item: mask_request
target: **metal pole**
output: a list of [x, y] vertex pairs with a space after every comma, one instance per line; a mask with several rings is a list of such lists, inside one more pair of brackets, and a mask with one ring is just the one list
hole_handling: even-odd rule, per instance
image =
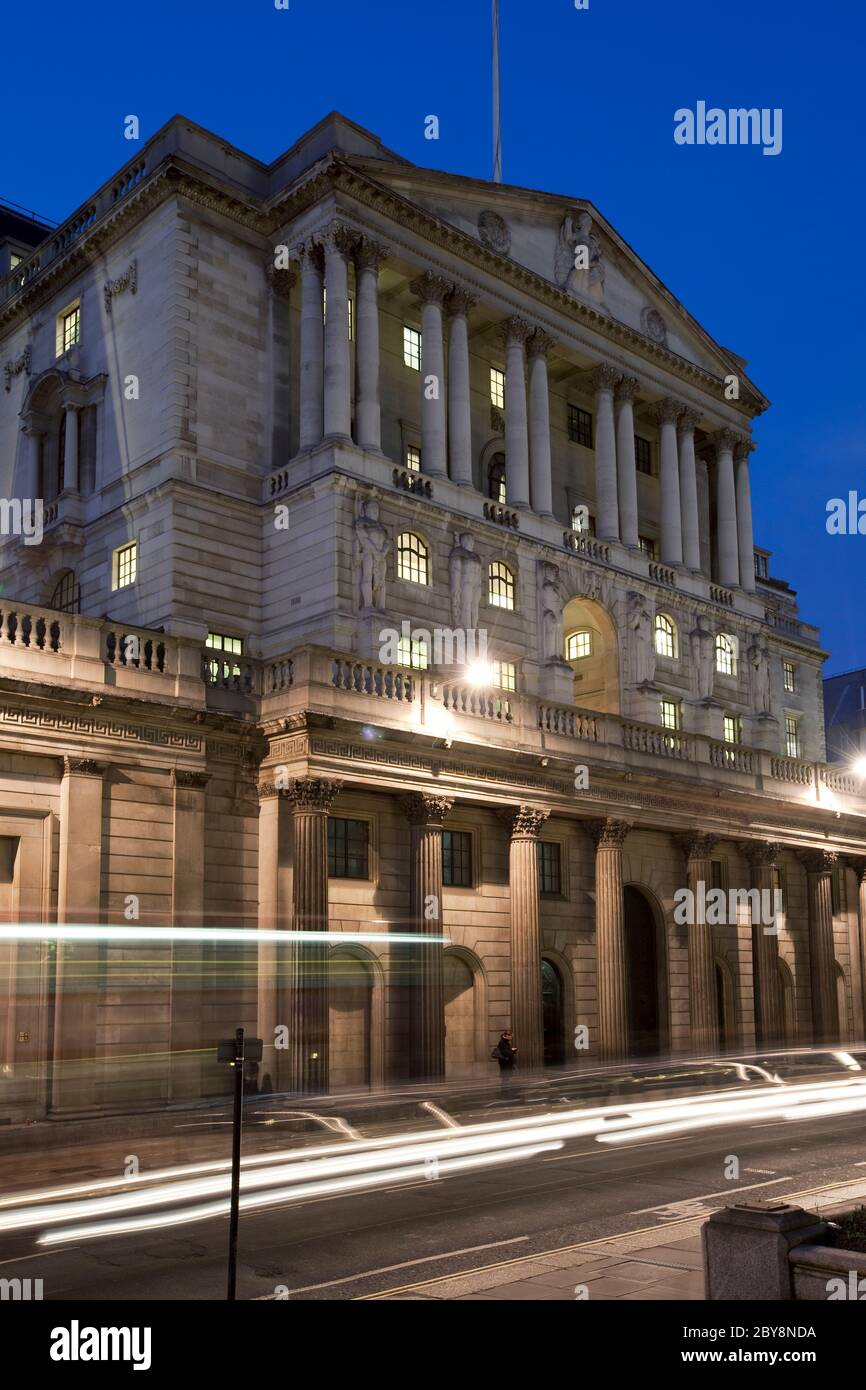
[[235, 1077], [231, 1182], [227, 1296], [228, 1301], [236, 1300], [237, 1251], [239, 1216], [240, 1174], [244, 1072], [244, 1029], [239, 1027], [236, 1031]]
[[492, 0], [492, 84], [493, 106], [493, 181], [502, 182], [502, 158], [501, 135], [499, 37], [499, 0]]

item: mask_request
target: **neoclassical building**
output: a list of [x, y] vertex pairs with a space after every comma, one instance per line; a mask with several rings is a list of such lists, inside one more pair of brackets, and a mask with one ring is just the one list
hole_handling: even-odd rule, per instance
[[[865, 1033], [866, 804], [857, 778], [825, 760], [820, 640], [752, 537], [751, 423], [768, 405], [737, 353], [718, 345], [589, 202], [415, 167], [346, 118], [330, 115], [269, 166], [176, 116], [56, 231], [19, 222], [0, 247], [0, 439], [5, 513], [0, 578], [0, 888], [6, 921], [102, 924], [112, 930], [96, 945], [0, 941], [0, 1094], [12, 1119], [209, 1096], [227, 1084], [212, 1047], [240, 1024], [265, 1039], [263, 1070], [279, 1088], [312, 1092], [496, 1072], [489, 1051], [504, 1026], [513, 1028], [523, 1066], [851, 1040]], [[781, 910], [769, 932], [751, 899], [680, 925], [674, 895], [697, 888], [780, 892]], [[243, 934], [231, 947], [182, 936], [201, 925]]]

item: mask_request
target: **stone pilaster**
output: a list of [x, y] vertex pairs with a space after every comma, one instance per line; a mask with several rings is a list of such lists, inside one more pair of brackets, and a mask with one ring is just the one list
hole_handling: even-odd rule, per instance
[[447, 281], [431, 272], [426, 272], [412, 283], [411, 290], [421, 302], [422, 343], [420, 395], [421, 427], [421, 468], [423, 473], [433, 477], [447, 478], [447, 452], [445, 390], [445, 368], [443, 326], [443, 307], [452, 287]]
[[832, 907], [832, 873], [839, 855], [829, 851], [802, 851], [798, 856], [807, 873], [808, 891], [812, 1038], [814, 1044], [833, 1044], [839, 1041], [838, 999], [837, 995]]
[[592, 371], [591, 378], [596, 394], [595, 407], [596, 517], [596, 528], [599, 539], [616, 541], [620, 538], [616, 446], [613, 392], [621, 374], [607, 364], [601, 364]]
[[450, 472], [452, 481], [463, 487], [473, 487], [472, 455], [470, 366], [468, 331], [468, 316], [477, 301], [463, 289], [457, 288], [450, 294], [448, 301], [449, 318], [448, 401], [448, 413]]
[[350, 357], [348, 305], [348, 258], [352, 249], [352, 240], [348, 229], [339, 223], [334, 223], [322, 237], [325, 259], [324, 387], [324, 433], [327, 438], [346, 441], [351, 439]]
[[[173, 805], [172, 882], [172, 923], [175, 929], [202, 927], [205, 921], [204, 874], [205, 791], [209, 778], [204, 772], [173, 769], [172, 774]], [[170, 1019], [170, 1095], [172, 1099], [197, 1098], [201, 1095], [201, 1061], [203, 1005], [202, 944], [199, 940], [187, 946], [175, 940], [172, 944]]]
[[[278, 1023], [288, 1025], [290, 1089], [303, 1094], [322, 1094], [328, 1090], [328, 1033], [329, 1025], [328, 942], [320, 938], [306, 942], [294, 938], [288, 955], [287, 994]], [[293, 933], [323, 934], [328, 932], [328, 890], [327, 823], [329, 810], [342, 782], [310, 778], [293, 781], [286, 792], [293, 810]]]
[[603, 1063], [624, 1060], [629, 1054], [629, 1028], [627, 1006], [627, 980], [624, 921], [622, 846], [631, 827], [627, 822], [609, 818], [588, 823], [587, 828], [596, 846], [595, 872], [596, 966], [598, 1005], [598, 1056]]
[[678, 419], [678, 447], [683, 561], [686, 567], [697, 574], [701, 569], [700, 528], [694, 436], [700, 417], [696, 411], [685, 409]]
[[530, 409], [530, 457], [532, 509], [540, 516], [552, 518], [552, 473], [549, 404], [548, 357], [554, 341], [540, 329], [535, 329], [528, 341]]
[[[766, 930], [769, 924], [761, 920], [760, 909], [756, 921], [754, 910], [752, 931], [756, 1034], [758, 1044], [769, 1048], [784, 1043], [783, 1001], [779, 967], [778, 938], [775, 921], [772, 930]], [[774, 871], [780, 847], [775, 842], [747, 842], [741, 848], [751, 867], [750, 887], [759, 891], [759, 903], [769, 902], [774, 912]]]
[[299, 352], [300, 398], [299, 423], [299, 446], [301, 450], [313, 448], [321, 442], [323, 435], [323, 371], [324, 349], [323, 310], [323, 276], [321, 247], [311, 239], [297, 247], [295, 253], [301, 262], [301, 291]]
[[755, 446], [751, 441], [743, 439], [737, 442], [734, 451], [735, 473], [735, 487], [740, 585], [745, 591], [754, 591], [756, 586], [749, 464], [749, 456]]
[[410, 824], [410, 907], [411, 929], [420, 938], [409, 954], [412, 983], [409, 1004], [410, 1030], [410, 1079], [416, 1081], [438, 1081], [445, 1077], [445, 1046], [443, 948], [442, 943], [423, 939], [442, 935], [442, 839], [443, 823], [454, 803], [450, 798], [420, 793], [403, 797], [401, 805]]
[[509, 508], [528, 509], [530, 505], [529, 448], [526, 385], [526, 342], [530, 332], [528, 324], [514, 315], [502, 324], [501, 335], [505, 350], [506, 366], [505, 400], [506, 478], [506, 501]]
[[623, 544], [635, 550], [639, 544], [639, 524], [635, 448], [634, 417], [634, 402], [640, 385], [634, 377], [623, 377], [617, 385], [615, 393], [616, 419], [616, 458], [620, 533]]
[[537, 844], [540, 831], [549, 813], [544, 810], [522, 805], [501, 811], [501, 816], [510, 833], [509, 872], [511, 907], [511, 1025], [518, 1050], [518, 1067], [527, 1071], [543, 1065], [543, 1021]]
[[711, 854], [716, 842], [713, 836], [698, 832], [690, 832], [678, 837], [687, 860], [688, 885], [694, 905], [694, 921], [688, 921], [688, 960], [691, 1049], [696, 1055], [703, 1056], [715, 1054], [719, 1047], [719, 1027], [715, 967], [715, 952], [712, 926], [706, 922], [705, 896], [712, 886]]
[[719, 583], [728, 587], [737, 587], [740, 578], [735, 484], [734, 479], [733, 450], [738, 438], [734, 431], [726, 428], [718, 431], [714, 437], [716, 453], [717, 554], [717, 579]]
[[356, 375], [357, 388], [356, 415], [357, 442], [361, 448], [381, 453], [380, 355], [378, 285], [380, 268], [388, 253], [386, 249], [365, 237], [358, 246], [356, 253]]
[[665, 398], [655, 407], [660, 437], [660, 482], [661, 560], [667, 565], [681, 565], [683, 558], [679, 465], [677, 441], [677, 421], [684, 407], [672, 398]]

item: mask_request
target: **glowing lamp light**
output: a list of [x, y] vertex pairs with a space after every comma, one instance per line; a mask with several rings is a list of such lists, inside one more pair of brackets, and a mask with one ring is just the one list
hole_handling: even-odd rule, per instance
[[469, 665], [466, 669], [466, 678], [469, 683], [476, 686], [489, 686], [493, 683], [494, 673], [492, 664], [484, 661], [477, 661]]
[[851, 769], [854, 775], [862, 780], [866, 780], [866, 756], [860, 756], [853, 764]]

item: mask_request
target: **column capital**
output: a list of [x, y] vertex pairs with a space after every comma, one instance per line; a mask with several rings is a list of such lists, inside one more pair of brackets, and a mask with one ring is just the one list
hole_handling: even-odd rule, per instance
[[527, 351], [530, 358], [541, 357], [546, 358], [555, 345], [555, 339], [544, 330], [536, 327], [531, 333], [527, 341]]
[[257, 790], [260, 803], [267, 800], [273, 799], [286, 798], [287, 794], [284, 789], [277, 788], [274, 782], [259, 783]]
[[318, 237], [326, 253], [338, 253], [346, 257], [353, 254], [358, 239], [357, 234], [343, 222], [336, 220], [328, 224], [323, 230], [318, 233]]
[[705, 859], [711, 854], [717, 843], [717, 837], [709, 833], [692, 830], [678, 833], [674, 837], [679, 844], [687, 860], [694, 860]]
[[621, 373], [608, 363], [600, 363], [589, 372], [590, 380], [596, 392], [612, 391], [621, 379]]
[[502, 342], [506, 347], [513, 343], [525, 345], [532, 332], [530, 325], [524, 319], [517, 315], [513, 315], [503, 321], [499, 328], [499, 334]]
[[357, 243], [354, 249], [356, 268], [359, 273], [365, 270], [370, 270], [378, 272], [382, 264], [388, 259], [391, 254], [390, 248], [364, 235]]
[[654, 404], [651, 412], [660, 426], [666, 423], [676, 423], [685, 408], [682, 403], [671, 397], [665, 397]]
[[63, 776], [73, 775], [95, 777], [103, 777], [108, 765], [92, 759], [64, 756], [63, 761]]
[[849, 856], [847, 861], [849, 866], [857, 877], [859, 883], [866, 883], [866, 857]]
[[678, 421], [678, 431], [682, 434], [693, 433], [700, 421], [701, 417], [700, 412], [691, 408], [687, 407], [681, 411]]
[[632, 827], [630, 822], [609, 817], [608, 818], [591, 820], [586, 823], [586, 828], [597, 849], [604, 848], [621, 848]]
[[797, 858], [809, 874], [830, 874], [841, 857], [838, 852], [821, 849], [803, 849], [795, 851]]
[[277, 297], [288, 298], [292, 289], [296, 283], [297, 277], [295, 272], [287, 268], [277, 268], [269, 261], [266, 266], [266, 274], [271, 290]]
[[633, 403], [640, 389], [640, 383], [637, 378], [630, 376], [623, 376], [616, 385], [615, 390], [615, 399], [619, 402], [625, 401]]
[[712, 437], [712, 441], [715, 447], [717, 455], [723, 452], [732, 452], [740, 437], [735, 430], [728, 427], [724, 427], [715, 432]]
[[434, 304], [443, 307], [452, 290], [452, 286], [445, 278], [430, 271], [425, 271], [410, 284], [410, 292], [424, 304]]
[[505, 826], [513, 840], [536, 839], [549, 815], [549, 810], [533, 807], [523, 803], [516, 807], [509, 807], [503, 808], [497, 812], [500, 819]]
[[342, 788], [342, 780], [336, 780], [310, 778], [292, 780], [286, 790], [287, 798], [291, 801], [294, 810], [321, 812], [327, 814], [335, 798]]
[[760, 867], [775, 867], [782, 848], [782, 844], [772, 841], [757, 840], [753, 841], [742, 842], [739, 846], [740, 851], [753, 868]]
[[203, 790], [207, 785], [211, 776], [205, 772], [172, 768], [172, 784], [175, 788], [184, 789]]
[[323, 269], [323, 251], [320, 237], [311, 234], [305, 239], [293, 244], [289, 250], [290, 258], [298, 261], [301, 265], [303, 271], [305, 265], [314, 269], [322, 274]]
[[736, 461], [740, 462], [748, 460], [750, 454], [755, 450], [756, 446], [752, 440], [745, 436], [739, 436], [734, 446], [734, 457]]
[[450, 812], [455, 800], [449, 797], [425, 793], [410, 793], [400, 798], [399, 804], [410, 825], [431, 828], [440, 827]]
[[451, 317], [467, 316], [478, 302], [477, 297], [461, 286], [455, 286], [449, 294], [446, 307]]

